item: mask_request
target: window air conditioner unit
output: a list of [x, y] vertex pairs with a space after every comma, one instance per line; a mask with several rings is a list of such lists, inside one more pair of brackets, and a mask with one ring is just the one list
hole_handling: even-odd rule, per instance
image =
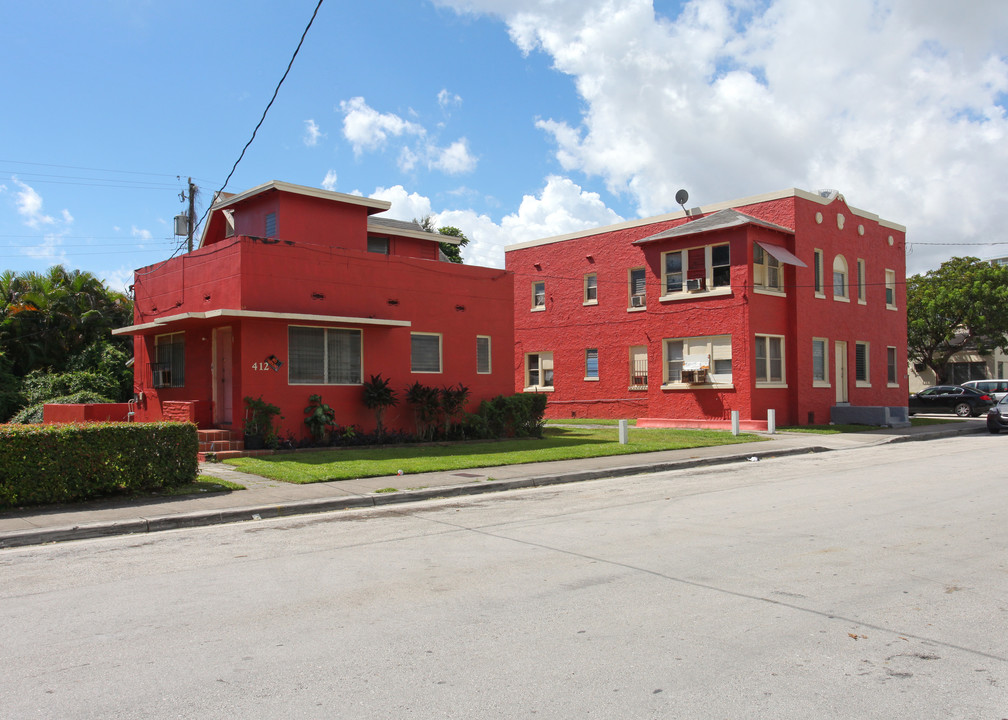
[[167, 368], [161, 368], [159, 369], [155, 369], [152, 374], [152, 383], [155, 388], [163, 388], [171, 386], [171, 370]]
[[693, 278], [691, 279], [687, 279], [686, 284], [686, 290], [691, 292], [700, 291], [702, 288], [702, 279], [698, 278]]
[[637, 307], [645, 307], [645, 296], [641, 295], [632, 295], [631, 298], [631, 306], [636, 308]]

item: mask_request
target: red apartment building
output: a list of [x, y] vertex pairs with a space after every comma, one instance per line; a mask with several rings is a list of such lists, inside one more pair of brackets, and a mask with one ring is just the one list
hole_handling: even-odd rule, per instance
[[638, 425], [727, 427], [736, 409], [743, 428], [765, 429], [771, 408], [779, 425], [854, 421], [882, 424], [905, 423], [908, 392], [905, 291], [905, 228], [848, 205], [839, 193], [789, 190], [507, 247], [506, 268], [514, 274], [515, 384], [524, 391], [548, 393], [547, 417], [638, 418]]
[[460, 265], [440, 260], [439, 243], [455, 239], [423, 231], [417, 224], [373, 217], [390, 207], [389, 202], [273, 181], [234, 195], [222, 195], [211, 209], [197, 250], [134, 272], [135, 323], [114, 332], [134, 336], [135, 420], [190, 419], [203, 428], [242, 429], [245, 396], [259, 397], [282, 408], [281, 433], [305, 436], [304, 410], [312, 393], [336, 409], [336, 422], [374, 428], [374, 415], [362, 404], [362, 382], [375, 374], [391, 380], [401, 402], [385, 414], [385, 427], [411, 429], [413, 415], [403, 399], [405, 388], [415, 382], [430, 386], [466, 385], [471, 391], [471, 402], [513, 392], [513, 318], [511, 313], [513, 281], [505, 270]]

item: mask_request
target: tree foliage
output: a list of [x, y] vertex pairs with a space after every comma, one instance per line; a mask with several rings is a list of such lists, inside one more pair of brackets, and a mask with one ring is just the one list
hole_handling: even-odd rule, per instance
[[[88, 391], [120, 401], [127, 400], [132, 390], [132, 371], [125, 364], [132, 356], [132, 341], [128, 338], [113, 338], [110, 330], [132, 323], [132, 301], [124, 294], [110, 290], [93, 274], [56, 265], [43, 273], [33, 271], [18, 273], [9, 270], [0, 272], [0, 422], [25, 405], [48, 401], [60, 395]], [[53, 394], [42, 398], [51, 389]]]
[[935, 374], [936, 382], [945, 382], [948, 376], [948, 367], [953, 355], [964, 350], [972, 350], [984, 355], [999, 347], [1008, 353], [1008, 266], [995, 265], [974, 257], [953, 257], [935, 270], [912, 276], [907, 281], [908, 349], [910, 361], [926, 364]]
[[459, 228], [451, 226], [445, 226], [435, 229], [432, 216], [428, 215], [420, 220], [415, 220], [426, 232], [436, 232], [442, 235], [454, 237], [459, 239], [458, 244], [443, 242], [439, 244], [442, 253], [446, 256], [449, 261], [460, 264], [463, 263], [461, 250], [469, 243], [469, 239]]

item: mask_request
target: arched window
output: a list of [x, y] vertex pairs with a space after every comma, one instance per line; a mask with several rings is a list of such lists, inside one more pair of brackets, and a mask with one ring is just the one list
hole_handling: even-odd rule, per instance
[[837, 255], [834, 260], [833, 267], [833, 295], [835, 299], [840, 298], [849, 299], [848, 266], [845, 258], [841, 255]]

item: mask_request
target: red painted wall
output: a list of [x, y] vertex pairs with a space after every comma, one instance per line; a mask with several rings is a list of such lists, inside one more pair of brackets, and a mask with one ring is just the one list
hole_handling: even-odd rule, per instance
[[[623, 417], [710, 420], [729, 419], [732, 410], [739, 410], [742, 418], [765, 422], [769, 408], [775, 409], [777, 424], [806, 424], [811, 411], [814, 422], [827, 422], [836, 396], [835, 383], [826, 388], [812, 387], [812, 337], [829, 339], [829, 377], [833, 375], [832, 342], [847, 340], [849, 373], [853, 379], [855, 341], [870, 342], [871, 387], [857, 388], [851, 379], [849, 401], [855, 405], [905, 405], [907, 393], [904, 233], [881, 225], [875, 218], [854, 215], [840, 198], [826, 204], [794, 194], [736, 208], [741, 212], [796, 231], [794, 235], [752, 225], [636, 245], [631, 243], [687, 221], [680, 218], [539, 245], [507, 250], [506, 267], [515, 273], [515, 387], [524, 387], [526, 353], [553, 352], [554, 382], [547, 409], [548, 417]], [[732, 334], [732, 389], [660, 389], [664, 338]], [[661, 252], [729, 242], [732, 294], [661, 302]], [[781, 265], [786, 298], [753, 291], [753, 242], [761, 240], [787, 248], [809, 266]], [[756, 334], [784, 335], [786, 388], [757, 387], [754, 375]], [[833, 301], [831, 280], [833, 256], [842, 252], [848, 260], [850, 283], [856, 284], [857, 258], [866, 260], [867, 303]], [[636, 345], [648, 346], [649, 380], [648, 390], [629, 390], [629, 348]], [[628, 268], [646, 267], [647, 310], [628, 311]], [[823, 250], [826, 299], [816, 298], [813, 286], [813, 247]], [[897, 311], [885, 308], [885, 271], [888, 267], [897, 274]], [[598, 305], [583, 304], [583, 276], [594, 271], [598, 278]], [[886, 383], [886, 346], [896, 346], [899, 381], [895, 388]], [[599, 380], [584, 380], [585, 348], [598, 348]], [[533, 282], [546, 282], [546, 310], [531, 311]], [[836, 214], [845, 214], [844, 229], [837, 227]]]
[[[156, 420], [178, 411], [172, 402], [192, 402], [194, 418], [201, 427], [213, 424], [213, 331], [216, 326], [233, 328], [233, 428], [241, 428], [245, 396], [258, 397], [282, 407], [282, 432], [305, 436], [304, 411], [313, 392], [337, 410], [337, 422], [374, 428], [374, 416], [361, 404], [362, 386], [289, 385], [288, 324], [362, 329], [362, 378], [379, 374], [391, 380], [401, 404], [385, 413], [384, 425], [412, 429], [412, 410], [404, 403], [405, 388], [416, 381], [429, 386], [466, 385], [471, 391], [471, 409], [483, 399], [513, 392], [513, 318], [508, 310], [513, 304], [513, 281], [506, 271], [437, 261], [437, 243], [391, 235], [391, 256], [366, 252], [367, 208], [273, 191], [254, 197], [235, 209], [237, 227], [252, 227], [275, 208], [280, 243], [249, 237], [223, 238], [187, 255], [137, 271], [135, 283], [135, 323], [140, 324], [170, 316], [221, 309], [347, 317], [411, 322], [411, 327], [394, 327], [353, 322], [239, 318], [182, 319], [164, 328], [145, 330], [135, 337], [135, 390], [144, 397], [137, 405], [137, 420]], [[156, 335], [178, 331], [185, 332], [185, 387], [153, 389], [149, 370]], [[410, 373], [410, 332], [429, 332], [442, 334], [442, 373]], [[476, 373], [476, 335], [491, 337], [491, 374]], [[278, 371], [262, 364], [271, 355], [284, 363]]]

